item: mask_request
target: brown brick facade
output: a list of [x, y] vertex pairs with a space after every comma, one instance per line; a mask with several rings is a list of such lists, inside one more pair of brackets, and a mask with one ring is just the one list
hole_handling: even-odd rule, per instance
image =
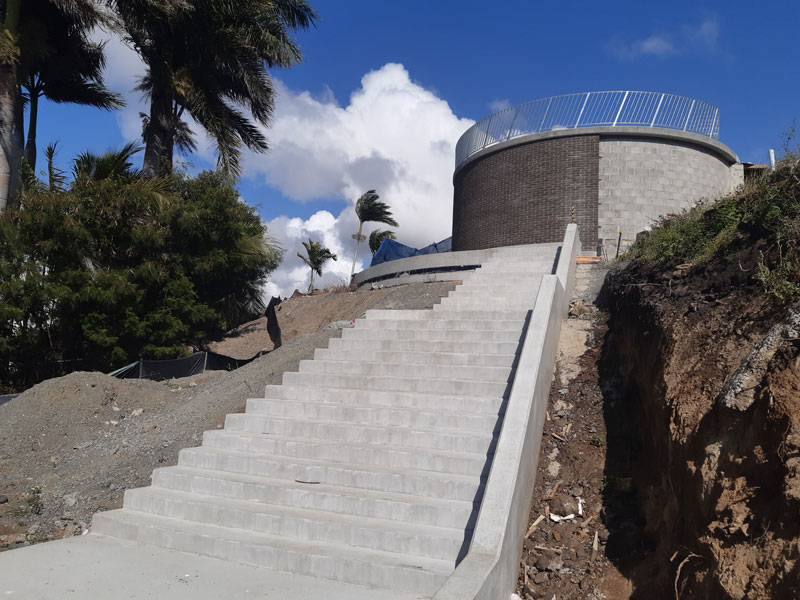
[[536, 141], [503, 149], [471, 161], [458, 171], [454, 180], [453, 251], [472, 250], [503, 246], [561, 241], [567, 224], [571, 222], [571, 206], [575, 206], [575, 221], [578, 225], [584, 249], [596, 249], [598, 225], [599, 135], [580, 135]]

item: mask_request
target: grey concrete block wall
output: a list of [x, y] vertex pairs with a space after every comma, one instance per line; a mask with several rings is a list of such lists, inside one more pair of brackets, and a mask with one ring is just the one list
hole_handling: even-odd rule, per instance
[[602, 242], [606, 255], [613, 259], [620, 232], [622, 232], [622, 247], [629, 245], [639, 232], [646, 230], [656, 222], [660, 216], [671, 213], [677, 214], [704, 199], [715, 199], [735, 189], [740, 184], [742, 171], [739, 164], [732, 165], [718, 153], [690, 143], [654, 137], [603, 136], [600, 140], [598, 212], [598, 236]]

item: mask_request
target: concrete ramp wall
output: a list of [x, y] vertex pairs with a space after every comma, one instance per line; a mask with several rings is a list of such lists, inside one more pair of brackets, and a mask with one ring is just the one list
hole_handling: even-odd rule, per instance
[[569, 225], [561, 249], [556, 275], [543, 276], [528, 327], [486, 488], [468, 553], [435, 596], [433, 600], [495, 600], [509, 597], [514, 589], [536, 472], [544, 420], [553, 372], [562, 319], [566, 312], [574, 279], [575, 259], [581, 246], [576, 225]]

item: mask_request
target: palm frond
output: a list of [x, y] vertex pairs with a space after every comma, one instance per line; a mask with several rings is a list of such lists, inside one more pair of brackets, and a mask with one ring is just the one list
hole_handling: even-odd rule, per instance
[[368, 190], [357, 200], [355, 208], [356, 213], [359, 219], [360, 223], [369, 222], [379, 222], [396, 228], [398, 224], [394, 219], [388, 205], [379, 200], [379, 196], [375, 190]]
[[376, 253], [384, 239], [395, 239], [395, 233], [390, 230], [384, 230], [376, 229], [371, 232], [369, 239], [369, 247], [372, 254]]

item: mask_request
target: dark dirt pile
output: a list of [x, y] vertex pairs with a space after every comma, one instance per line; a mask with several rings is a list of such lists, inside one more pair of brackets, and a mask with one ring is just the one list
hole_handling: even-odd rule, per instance
[[[604, 341], [607, 333], [607, 316], [593, 307], [606, 271], [605, 267], [578, 265], [573, 296], [575, 301], [568, 320], [563, 323], [559, 344], [556, 376], [550, 394], [527, 533], [523, 541], [522, 562], [518, 578], [517, 594], [524, 600], [562, 598], [622, 599], [631, 596], [632, 584], [617, 568], [612, 558], [632, 549], [620, 547], [619, 539], [610, 540], [610, 529], [619, 526], [630, 528], [629, 515], [636, 515], [636, 510], [612, 510], [608, 503], [610, 487], [606, 475], [609, 458], [608, 445], [610, 441], [603, 409], [615, 402], [616, 388], [603, 387], [600, 375]], [[556, 522], [551, 516], [570, 516], [575, 517]], [[624, 486], [626, 481], [614, 482]]]
[[[204, 430], [222, 427], [225, 414], [244, 411], [246, 398], [263, 396], [265, 384], [280, 384], [284, 371], [296, 371], [300, 360], [313, 357], [314, 348], [326, 347], [329, 338], [340, 335], [341, 328], [370, 308], [429, 308], [454, 287], [449, 283], [407, 285], [372, 291], [348, 292], [290, 299], [281, 306], [296, 320], [285, 319], [286, 329], [295, 334], [284, 337], [284, 346], [233, 372], [212, 372], [176, 381], [119, 380], [100, 373], [75, 373], [41, 383], [0, 408], [0, 550], [80, 533], [88, 526], [94, 511], [120, 507], [124, 489], [149, 485], [152, 469], [176, 463], [179, 449], [199, 445]], [[266, 333], [252, 330], [244, 335], [231, 336], [234, 344], [249, 338], [255, 346]]]
[[609, 546], [616, 537], [630, 537], [636, 552], [616, 562], [622, 572], [633, 581], [636, 598], [800, 598], [800, 342], [795, 307], [778, 306], [766, 300], [752, 273], [758, 257], [757, 246], [747, 246], [734, 256], [716, 259], [704, 267], [677, 266], [659, 267], [635, 262], [609, 279], [606, 303], [611, 315], [600, 372], [601, 382], [621, 388], [617, 405], [606, 409], [610, 460], [607, 465], [606, 482], [623, 477], [633, 483], [627, 499], [635, 499], [641, 515], [629, 515], [627, 526], [611, 524]]

